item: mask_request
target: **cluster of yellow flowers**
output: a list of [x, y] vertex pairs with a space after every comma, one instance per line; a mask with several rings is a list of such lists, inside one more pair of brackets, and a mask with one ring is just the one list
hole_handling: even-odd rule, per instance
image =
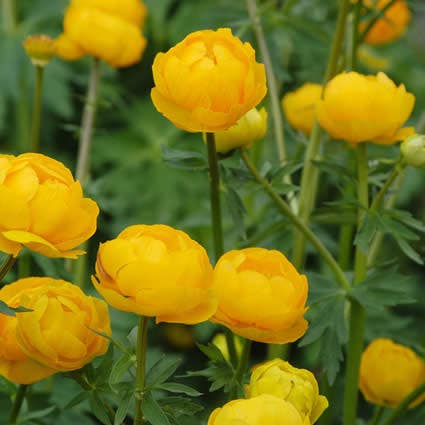
[[216, 409], [209, 418], [208, 425], [226, 425], [230, 423], [241, 423], [249, 425], [278, 425], [282, 424], [295, 425], [313, 425], [328, 406], [327, 398], [320, 395], [317, 382], [313, 374], [307, 370], [295, 368], [287, 362], [280, 359], [275, 359], [259, 365], [253, 369], [249, 385], [246, 386], [246, 399], [233, 400], [221, 408]]

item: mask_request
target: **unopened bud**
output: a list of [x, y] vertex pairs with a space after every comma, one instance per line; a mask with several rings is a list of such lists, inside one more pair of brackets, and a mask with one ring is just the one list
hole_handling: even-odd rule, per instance
[[402, 143], [400, 147], [402, 155], [404, 159], [407, 164], [417, 168], [425, 168], [425, 135], [415, 134], [406, 138]]
[[48, 36], [44, 35], [33, 35], [26, 38], [23, 43], [23, 46], [33, 65], [42, 67], [46, 66], [51, 59], [55, 56], [55, 49], [54, 40]]

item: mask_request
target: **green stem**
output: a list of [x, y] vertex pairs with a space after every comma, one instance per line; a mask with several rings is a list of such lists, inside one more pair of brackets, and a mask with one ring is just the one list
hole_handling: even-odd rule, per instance
[[34, 103], [33, 107], [32, 126], [31, 151], [34, 152], [38, 152], [40, 145], [40, 128], [41, 124], [42, 104], [42, 93], [43, 85], [44, 67], [36, 65], [35, 68], [36, 75], [35, 82]]
[[20, 385], [18, 388], [9, 418], [9, 420], [8, 425], [13, 425], [17, 424], [18, 420], [19, 413], [25, 398], [26, 390], [27, 392], [28, 385]]
[[370, 209], [374, 211], [378, 209], [382, 202], [387, 191], [391, 188], [393, 184], [399, 176], [406, 166], [406, 164], [402, 163], [398, 163], [395, 167], [387, 180], [378, 193], [375, 197], [371, 205]]
[[284, 216], [286, 216], [296, 227], [305, 238], [309, 240], [318, 253], [328, 265], [334, 273], [336, 279], [341, 288], [345, 290], [350, 290], [350, 284], [345, 274], [333, 256], [320, 240], [298, 216], [294, 214], [288, 204], [274, 190], [269, 182], [263, 177], [260, 174], [250, 159], [246, 150], [243, 149], [240, 151], [241, 157], [249, 171], [258, 183], [262, 185], [265, 190]]
[[76, 178], [84, 186], [88, 177], [90, 168], [90, 154], [95, 117], [97, 105], [98, 92], [100, 77], [100, 63], [98, 59], [93, 58], [90, 75], [87, 94], [84, 109], [81, 126], [81, 135], [79, 143], [79, 150], [77, 159]]
[[394, 420], [400, 416], [407, 410], [409, 406], [413, 401], [424, 393], [425, 393], [425, 381], [420, 385], [401, 401], [391, 412], [379, 425], [391, 425], [394, 421]]
[[267, 78], [268, 88], [268, 92], [270, 100], [274, 132], [279, 161], [283, 162], [287, 159], [287, 155], [284, 136], [282, 115], [279, 98], [279, 93], [277, 81], [273, 69], [270, 53], [266, 42], [264, 33], [258, 13], [256, 0], [246, 0], [247, 7], [251, 21], [252, 22], [259, 48], [265, 67]]
[[2, 0], [2, 9], [3, 23], [6, 34], [10, 34], [14, 32], [15, 31], [17, 26], [16, 7], [15, 0]]
[[20, 256], [18, 260], [18, 275], [19, 279], [25, 278], [30, 276], [31, 272], [31, 255], [29, 251], [25, 250]]
[[0, 284], [12, 268], [16, 260], [16, 258], [12, 255], [8, 255], [5, 259], [0, 267]]
[[[318, 184], [319, 172], [312, 162], [317, 158], [320, 148], [320, 143], [322, 130], [316, 121], [313, 127], [307, 147], [305, 155], [304, 166], [301, 178], [299, 206], [299, 214], [302, 221], [307, 225], [309, 221], [312, 210], [314, 206]], [[336, 74], [338, 62], [343, 45], [347, 15], [350, 8], [350, 0], [342, 0], [340, 4], [336, 28], [324, 80], [324, 85]], [[292, 260], [296, 268], [301, 267], [304, 262], [306, 240], [303, 234], [296, 232], [294, 242]], [[315, 190], [310, 189], [314, 186]]]
[[230, 393], [230, 400], [231, 400], [238, 396], [238, 388], [243, 388], [243, 380], [244, 374], [248, 366], [251, 351], [252, 341], [248, 339], [244, 339], [242, 351], [235, 374], [234, 378], [235, 382], [235, 386]]
[[[363, 349], [363, 345], [365, 324], [365, 309], [357, 302], [352, 298], [349, 322], [349, 339], [347, 347], [347, 356], [343, 411], [343, 425], [354, 425], [357, 413], [359, 373], [361, 354]], [[358, 144], [357, 150], [358, 158], [358, 179], [357, 198], [361, 206], [358, 211], [358, 215], [357, 228], [359, 229], [361, 225], [368, 208], [368, 174], [367, 151], [367, 143]], [[357, 245], [355, 255], [354, 280], [354, 285], [361, 283], [366, 278], [367, 270], [367, 257]]]
[[338, 251], [338, 262], [343, 270], [349, 270], [351, 265], [352, 247], [354, 232], [354, 226], [350, 224], [343, 224], [340, 229]]
[[359, 44], [358, 35], [358, 29], [360, 17], [360, 13], [362, 8], [362, 0], [358, 0], [356, 4], [354, 5], [351, 20], [351, 30], [349, 44], [349, 51], [347, 67], [350, 70], [355, 70], [357, 67], [357, 52]]
[[376, 406], [372, 417], [369, 423], [369, 425], [377, 425], [379, 422], [380, 418], [381, 418], [384, 411], [384, 407], [382, 406]]
[[135, 413], [133, 425], [144, 425], [142, 406], [143, 393], [145, 388], [146, 372], [146, 355], [147, 349], [148, 317], [141, 316], [139, 319], [136, 352], [136, 370], [135, 409]]
[[224, 251], [223, 234], [221, 210], [219, 187], [220, 185], [220, 179], [217, 154], [216, 149], [214, 133], [207, 133], [206, 136], [207, 141], [208, 159], [209, 169], [210, 191], [211, 215], [213, 235], [215, 259], [216, 261], [220, 258]]

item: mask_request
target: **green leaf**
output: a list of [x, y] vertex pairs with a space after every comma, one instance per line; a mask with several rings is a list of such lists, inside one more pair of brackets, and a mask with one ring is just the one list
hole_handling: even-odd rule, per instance
[[376, 271], [359, 284], [352, 288], [349, 295], [354, 298], [368, 311], [382, 311], [387, 307], [391, 307], [397, 305], [414, 303], [415, 301], [409, 293], [409, 288], [410, 278], [400, 274], [394, 269], [383, 271]]
[[185, 415], [188, 416], [192, 416], [198, 413], [204, 409], [200, 404], [196, 403], [189, 399], [184, 397], [172, 396], [174, 397], [167, 397], [160, 400], [158, 402], [169, 417], [177, 417]]
[[354, 183], [356, 180], [351, 170], [342, 166], [338, 163], [333, 161], [325, 160], [313, 160], [312, 163], [323, 172], [333, 176], [337, 175], [338, 176], [349, 183]]
[[52, 406], [47, 408], [40, 410], [29, 412], [20, 418], [20, 422], [24, 423], [35, 419], [40, 419], [50, 414], [58, 408], [56, 406]]
[[156, 401], [153, 397], [149, 391], [144, 397], [142, 401], [142, 408], [144, 417], [153, 425], [170, 425], [170, 423], [167, 416], [161, 407]]
[[74, 397], [65, 405], [64, 410], [70, 409], [78, 405], [86, 400], [87, 400], [88, 396], [87, 397], [87, 393], [85, 390], [80, 392]]
[[396, 238], [396, 242], [397, 242], [400, 248], [405, 254], [405, 255], [418, 264], [423, 265], [424, 263], [423, 259], [422, 258], [405, 240], [398, 238]]
[[174, 393], [181, 393], [185, 394], [189, 396], [196, 397], [197, 397], [203, 394], [194, 389], [188, 386], [178, 383], [162, 383], [164, 384], [157, 385], [153, 387], [152, 388], [152, 389], [156, 389], [163, 390]]
[[244, 217], [247, 213], [242, 200], [237, 192], [231, 185], [226, 185], [225, 197], [232, 219], [234, 225], [237, 230], [239, 235], [245, 239], [246, 239], [246, 233], [244, 223]]
[[148, 387], [149, 387], [164, 383], [169, 377], [173, 375], [182, 362], [182, 359], [178, 358], [178, 359], [168, 357], [164, 355], [164, 356], [157, 361], [152, 367], [147, 374], [146, 379], [146, 383]]
[[391, 209], [393, 210], [388, 210], [384, 211], [390, 216], [398, 220], [408, 226], [419, 231], [420, 232], [425, 233], [425, 223], [414, 218], [411, 213], [407, 211], [401, 210]]
[[91, 409], [92, 412], [101, 423], [105, 425], [112, 425], [111, 421], [107, 413], [107, 408], [104, 403], [99, 396], [97, 392], [94, 391], [90, 393], [90, 397], [89, 400]]
[[171, 166], [175, 168], [183, 169], [188, 170], [204, 170], [208, 168], [207, 162], [203, 155], [197, 152], [193, 151], [184, 151], [172, 149], [164, 145], [162, 147], [162, 157], [165, 162]]
[[132, 399], [133, 395], [130, 392], [123, 395], [121, 395], [121, 398], [116, 411], [114, 421], [114, 425], [121, 425], [124, 421], [130, 408], [130, 406]]
[[131, 368], [135, 366], [136, 362], [136, 355], [124, 354], [113, 366], [109, 376], [109, 385], [113, 386], [121, 381], [124, 374], [128, 372]]
[[4, 314], [10, 316], [16, 316], [16, 313], [22, 313], [34, 311], [21, 306], [20, 306], [13, 308], [8, 306], [5, 302], [0, 300], [0, 314]]
[[313, 273], [309, 272], [311, 273], [307, 273], [309, 285], [308, 304], [310, 307], [314, 304], [321, 302], [327, 299], [337, 297], [346, 293], [337, 285], [335, 281], [327, 278], [317, 273]]
[[354, 244], [359, 246], [360, 250], [364, 253], [367, 253], [373, 238], [378, 230], [379, 222], [377, 214], [374, 212], [369, 212], [364, 216], [364, 217], [360, 228], [355, 237]]
[[223, 355], [221, 351], [217, 346], [212, 343], [207, 344], [209, 345], [197, 344], [197, 346], [210, 360], [222, 362], [227, 362]]
[[11, 382], [0, 376], [0, 393], [6, 394], [12, 396], [10, 395], [14, 395], [16, 392], [16, 386]]

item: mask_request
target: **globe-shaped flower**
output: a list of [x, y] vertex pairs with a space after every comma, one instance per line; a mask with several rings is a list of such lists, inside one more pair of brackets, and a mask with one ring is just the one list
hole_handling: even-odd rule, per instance
[[[408, 394], [425, 381], [425, 364], [424, 360], [416, 355], [416, 353], [407, 347], [395, 343], [389, 339], [380, 338], [373, 341], [362, 354], [360, 369], [360, 389], [365, 398], [372, 403], [388, 407], [394, 407], [404, 399]], [[409, 407], [414, 407], [425, 400], [425, 395], [421, 395]]]
[[97, 205], [93, 200], [83, 197], [81, 186], [79, 182], [74, 180], [70, 171], [61, 163], [53, 159], [40, 154], [29, 153], [16, 156], [0, 155], [0, 250], [16, 257], [23, 246], [49, 257], [75, 258], [85, 252], [72, 249], [88, 239], [94, 234], [99, 210]]
[[291, 126], [303, 132], [304, 134], [309, 135], [316, 120], [316, 112], [317, 104], [321, 98], [322, 88], [321, 84], [306, 83], [296, 90], [285, 94], [282, 100], [282, 107], [286, 117]]
[[308, 419], [303, 420], [298, 412], [292, 404], [281, 399], [270, 395], [261, 395], [250, 399], [241, 399], [231, 401], [222, 407], [214, 410], [210, 416], [208, 421], [208, 425], [310, 425]]
[[413, 128], [401, 128], [410, 116], [414, 106], [415, 96], [407, 92], [404, 85], [397, 86], [383, 73], [379, 73], [375, 76], [367, 76], [354, 72], [338, 74], [329, 82], [325, 88], [323, 99], [318, 103], [318, 119], [321, 125], [333, 138], [347, 141], [353, 144], [364, 142], [372, 142], [382, 144], [393, 144], [403, 139], [414, 132]]
[[[9, 300], [12, 306], [20, 305], [30, 311], [16, 313], [16, 318], [7, 319], [5, 328], [9, 327], [9, 345], [16, 344], [10, 333], [15, 327], [17, 345], [13, 347], [16, 361], [5, 375], [12, 378], [17, 382], [31, 382], [59, 371], [70, 371], [79, 369], [91, 361], [97, 356], [103, 355], [106, 351], [109, 343], [107, 339], [95, 332], [111, 334], [108, 310], [106, 303], [96, 298], [85, 295], [78, 286], [58, 279], [31, 277], [19, 280], [3, 288], [0, 293], [1, 299]], [[33, 360], [39, 364], [31, 371], [34, 362], [28, 364], [28, 358]], [[51, 370], [43, 371], [39, 365], [42, 365]]]
[[100, 245], [96, 263], [96, 276], [91, 280], [99, 293], [115, 308], [145, 316], [155, 316], [157, 322], [173, 322], [189, 324], [198, 323], [209, 319], [216, 309], [217, 302], [212, 290], [212, 268], [205, 249], [183, 232], [164, 225], [135, 225], [127, 228], [115, 239]]
[[255, 59], [255, 52], [249, 43], [242, 43], [237, 37], [233, 36], [230, 29], [224, 28], [216, 31], [208, 30], [198, 31], [190, 34], [182, 41], [165, 53], [159, 53], [156, 57], [152, 68], [155, 85], [151, 92], [152, 101], [158, 110], [179, 128], [191, 132], [214, 132], [227, 129], [234, 125], [263, 99], [266, 93], [266, 81], [264, 65], [257, 63]]
[[56, 50], [58, 55], [66, 60], [74, 60], [86, 55], [91, 55], [104, 61], [114, 67], [127, 67], [139, 61], [146, 46], [146, 40], [141, 33], [141, 28], [146, 15], [146, 8], [140, 0], [83, 0], [72, 0], [70, 5], [66, 11], [64, 21], [64, 32], [56, 41]]
[[308, 288], [307, 280], [304, 275], [300, 275], [283, 254], [277, 251], [260, 248], [249, 248], [227, 252], [220, 258], [214, 270], [214, 289], [218, 297], [218, 309], [212, 320], [229, 328], [236, 334], [255, 341], [270, 343], [285, 343], [292, 342], [303, 336], [307, 329], [308, 324], [304, 317]]
[[313, 374], [309, 370], [295, 368], [285, 361], [280, 359], [275, 359], [256, 366], [253, 369], [249, 385], [246, 388], [247, 398], [255, 397], [262, 394], [270, 394], [289, 402], [297, 409], [303, 419], [308, 417], [311, 424], [315, 423], [323, 412], [328, 406], [327, 398], [319, 394], [318, 384]]

